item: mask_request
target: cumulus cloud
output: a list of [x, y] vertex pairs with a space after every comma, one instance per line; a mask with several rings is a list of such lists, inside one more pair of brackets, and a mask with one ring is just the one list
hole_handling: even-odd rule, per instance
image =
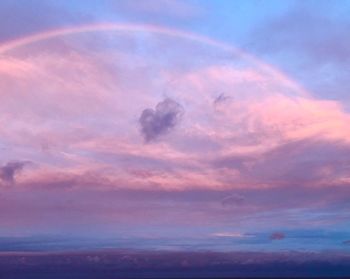
[[145, 141], [148, 142], [155, 140], [160, 136], [166, 134], [172, 130], [176, 126], [180, 120], [183, 114], [184, 110], [182, 106], [178, 103], [170, 98], [166, 98], [165, 100], [161, 102], [156, 105], [155, 109], [150, 108], [144, 109], [139, 119], [139, 122], [141, 126], [141, 131]]
[[25, 165], [29, 163], [28, 161], [11, 161], [13, 162], [9, 162], [0, 168], [0, 179], [5, 182], [9, 183], [13, 183], [15, 179], [15, 176], [23, 169]]
[[286, 237], [284, 233], [282, 232], [275, 232], [271, 234], [270, 237], [271, 240], [281, 240], [285, 238]]

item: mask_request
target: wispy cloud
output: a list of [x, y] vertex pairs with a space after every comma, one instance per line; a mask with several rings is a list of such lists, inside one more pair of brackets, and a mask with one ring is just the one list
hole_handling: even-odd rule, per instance
[[235, 232], [219, 232], [211, 234], [216, 237], [220, 237], [235, 238], [241, 238], [252, 237], [255, 235], [250, 234]]

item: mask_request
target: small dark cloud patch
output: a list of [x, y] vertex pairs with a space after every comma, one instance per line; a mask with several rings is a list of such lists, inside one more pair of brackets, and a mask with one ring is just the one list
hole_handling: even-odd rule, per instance
[[27, 161], [11, 161], [1, 167], [0, 168], [0, 178], [3, 182], [10, 183], [14, 183], [15, 179], [15, 176], [23, 169], [25, 165], [29, 164], [29, 162]]
[[271, 234], [270, 237], [271, 240], [281, 240], [285, 238], [287, 236], [282, 232], [275, 232]]
[[144, 138], [145, 142], [150, 142], [156, 140], [158, 137], [168, 133], [178, 124], [184, 112], [183, 107], [178, 103], [170, 98], [166, 98], [165, 100], [161, 102], [156, 105], [155, 109], [150, 108], [144, 109], [139, 119], [139, 122], [141, 126], [141, 132]]
[[222, 199], [221, 203], [223, 207], [227, 208], [240, 205], [244, 202], [244, 197], [240, 195], [236, 194], [232, 194]]
[[214, 100], [214, 105], [217, 105], [221, 103], [225, 102], [231, 98], [223, 93], [221, 93], [221, 94], [217, 96]]
[[342, 242], [344, 245], [350, 245], [350, 240], [346, 240]]

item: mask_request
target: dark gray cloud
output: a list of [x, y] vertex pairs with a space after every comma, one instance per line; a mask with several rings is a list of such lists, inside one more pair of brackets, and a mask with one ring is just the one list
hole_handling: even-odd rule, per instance
[[271, 240], [281, 240], [285, 238], [286, 237], [284, 233], [282, 232], [275, 232], [271, 234], [270, 237]]
[[165, 100], [161, 102], [156, 105], [155, 109], [150, 108], [144, 109], [139, 119], [139, 122], [141, 126], [141, 131], [143, 135], [145, 141], [148, 142], [155, 140], [160, 136], [165, 134], [172, 130], [179, 122], [183, 114], [184, 110], [182, 106], [178, 103], [170, 98], [166, 98]]
[[0, 167], [0, 179], [5, 182], [9, 183], [13, 183], [15, 179], [15, 177], [24, 167], [26, 165], [30, 162], [26, 161], [11, 161], [4, 165], [5, 166]]

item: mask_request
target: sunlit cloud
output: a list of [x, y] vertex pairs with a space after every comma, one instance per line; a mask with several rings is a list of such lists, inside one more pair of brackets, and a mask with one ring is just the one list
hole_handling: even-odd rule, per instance
[[[249, 43], [244, 51], [236, 47], [231, 38], [220, 41], [227, 30], [215, 31], [196, 25], [196, 19], [208, 16], [210, 5], [221, 7], [222, 3], [198, 5], [197, 1], [149, 1], [145, 4], [127, 1], [102, 1], [98, 12], [90, 9], [97, 3], [86, 5], [79, 1], [73, 9], [70, 3], [38, 5], [38, 10], [49, 12], [26, 28], [19, 22], [13, 29], [13, 36], [6, 30], [0, 30], [0, 215], [2, 222], [0, 236], [55, 234], [100, 237], [131, 237], [152, 240], [148, 247], [186, 247], [190, 241], [196, 249], [204, 247], [216, 250], [302, 249], [304, 245], [312, 250], [333, 249], [347, 249], [348, 197], [350, 193], [350, 116], [347, 102], [336, 94], [345, 83], [333, 88], [336, 95], [331, 98], [312, 84], [317, 77], [308, 82], [289, 71], [283, 72], [275, 66], [282, 58], [274, 55], [276, 48], [284, 53], [304, 53], [306, 63], [331, 71], [322, 62], [324, 58], [338, 70], [345, 67], [347, 46], [342, 40], [346, 24], [334, 19], [322, 22], [323, 15], [314, 14], [309, 27], [310, 37], [298, 28], [306, 24], [309, 13], [299, 13], [299, 6], [263, 22], [250, 32], [259, 32], [272, 40], [254, 38], [256, 45], [250, 49]], [[33, 18], [33, 12], [14, 7], [7, 1], [3, 9], [15, 8], [15, 14]], [[331, 36], [312, 31], [318, 24], [342, 43], [334, 47]], [[306, 229], [316, 232], [332, 230], [335, 234], [318, 236], [303, 234]], [[193, 22], [183, 29], [180, 21]], [[144, 19], [147, 24], [134, 22], [134, 18]], [[57, 10], [60, 20], [50, 12]], [[71, 19], [78, 9], [77, 20]]]

